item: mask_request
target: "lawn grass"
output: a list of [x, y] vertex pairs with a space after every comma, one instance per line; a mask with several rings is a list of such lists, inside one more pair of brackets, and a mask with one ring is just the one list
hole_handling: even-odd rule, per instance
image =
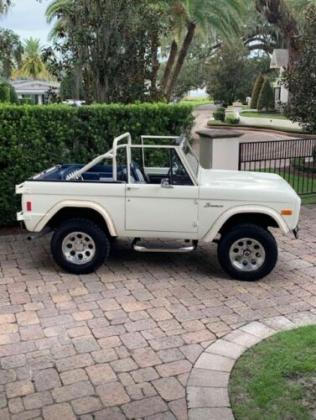
[[276, 113], [272, 112], [268, 113], [264, 112], [246, 111], [243, 111], [239, 113], [241, 116], [255, 118], [259, 118], [278, 119], [287, 120], [289, 119], [285, 116], [279, 113], [275, 112]]
[[315, 392], [316, 364], [316, 326], [309, 326], [279, 333], [265, 340], [248, 350], [237, 362], [232, 372], [229, 387], [230, 398], [234, 415], [237, 420], [311, 420], [315, 418], [316, 403]]
[[301, 197], [302, 199], [302, 204], [305, 205], [316, 205], [316, 194], [313, 194], [309, 195], [305, 195]]
[[212, 104], [213, 102], [214, 101], [208, 98], [195, 98], [193, 99], [187, 98], [177, 102], [180, 104], [191, 105], [194, 107], [196, 107], [202, 105]]
[[283, 177], [293, 188], [298, 194], [306, 194], [315, 192], [315, 196], [316, 194], [316, 178], [313, 179], [306, 174], [306, 176], [300, 175], [301, 174], [296, 174], [288, 173], [288, 167], [285, 171], [281, 169], [266, 169], [262, 171], [265, 172], [272, 172], [277, 174]]
[[272, 126], [253, 124], [255, 125], [246, 124], [248, 125], [238, 124], [231, 124], [224, 122], [213, 120], [211, 120], [207, 123], [209, 127], [215, 126], [219, 126], [238, 127], [241, 129], [251, 130], [252, 128], [261, 130], [266, 131], [272, 130], [275, 131], [287, 133], [294, 133], [310, 135], [312, 134], [315, 135], [312, 133], [307, 133], [300, 129], [291, 128], [287, 128], [278, 126]]

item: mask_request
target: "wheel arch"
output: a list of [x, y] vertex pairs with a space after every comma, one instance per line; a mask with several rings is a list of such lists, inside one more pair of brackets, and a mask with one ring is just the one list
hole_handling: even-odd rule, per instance
[[63, 221], [70, 218], [78, 217], [87, 218], [95, 222], [103, 228], [110, 236], [115, 237], [117, 234], [113, 221], [107, 211], [97, 203], [78, 201], [79, 202], [71, 201], [65, 201], [57, 204], [52, 208], [47, 213], [36, 226], [36, 231], [40, 231], [46, 227], [54, 228]]
[[270, 227], [275, 227], [280, 228], [283, 233], [285, 234], [289, 233], [289, 228], [281, 216], [273, 209], [254, 206], [253, 207], [247, 206], [234, 208], [227, 211], [218, 218], [207, 233], [202, 239], [203, 241], [208, 242], [213, 241], [218, 233], [222, 233], [233, 226], [244, 222], [249, 223], [256, 224], [265, 228]]

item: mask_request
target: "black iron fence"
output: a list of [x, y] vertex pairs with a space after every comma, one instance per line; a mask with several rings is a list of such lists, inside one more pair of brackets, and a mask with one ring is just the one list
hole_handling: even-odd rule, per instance
[[248, 171], [258, 171], [276, 173], [283, 177], [286, 181], [290, 183], [299, 195], [316, 194], [316, 139], [302, 139], [265, 141], [257, 142], [241, 143], [239, 149], [239, 170]]

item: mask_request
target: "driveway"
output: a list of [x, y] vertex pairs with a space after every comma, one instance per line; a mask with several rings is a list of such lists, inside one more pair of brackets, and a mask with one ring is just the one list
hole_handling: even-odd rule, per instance
[[116, 241], [109, 262], [92, 275], [78, 276], [63, 273], [54, 265], [49, 252], [49, 236], [31, 243], [27, 242], [25, 235], [0, 236], [0, 363], [0, 419], [70, 419], [79, 418], [83, 420], [102, 419], [187, 419], [185, 392], [188, 376], [194, 363], [203, 350], [218, 338], [248, 322], [281, 315], [288, 317], [316, 313], [316, 208], [303, 208], [301, 224], [301, 238], [296, 241], [291, 237], [279, 237], [280, 257], [276, 270], [268, 277], [256, 283], [246, 283], [230, 280], [221, 271], [216, 260], [216, 245], [206, 245], [189, 255], [139, 254], [131, 251], [129, 241]]
[[[195, 141], [194, 146], [195, 149], [198, 153], [198, 144], [199, 140], [196, 131], [207, 128], [207, 122], [211, 119], [213, 111], [216, 109], [216, 106], [212, 104], [197, 107], [193, 112], [193, 115], [195, 119], [194, 124], [192, 131], [192, 135]], [[295, 134], [294, 136], [278, 134], [272, 132], [261, 130], [253, 130], [249, 129], [245, 130], [236, 126], [235, 130], [244, 134], [238, 141], [243, 142], [265, 141], [274, 140], [287, 140], [295, 138]], [[217, 127], [212, 127], [215, 129]]]

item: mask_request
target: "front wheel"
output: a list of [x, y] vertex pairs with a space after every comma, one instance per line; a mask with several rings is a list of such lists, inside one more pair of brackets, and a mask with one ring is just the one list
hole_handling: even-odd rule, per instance
[[51, 241], [51, 249], [54, 259], [58, 265], [67, 271], [74, 274], [87, 274], [96, 270], [105, 260], [109, 256], [110, 244], [106, 234], [99, 226], [90, 220], [78, 218], [74, 218], [63, 222], [56, 230]]
[[224, 233], [221, 238], [218, 247], [218, 259], [222, 267], [231, 277], [239, 280], [254, 281], [262, 278], [269, 274], [274, 268], [277, 262], [278, 254], [277, 244], [271, 233], [260, 226], [248, 224], [234, 226], [231, 230]]

